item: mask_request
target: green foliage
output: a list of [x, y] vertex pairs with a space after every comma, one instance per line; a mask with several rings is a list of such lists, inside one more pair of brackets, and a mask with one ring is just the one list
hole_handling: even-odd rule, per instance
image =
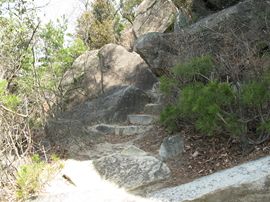
[[27, 199], [32, 195], [39, 191], [41, 189], [42, 185], [40, 180], [40, 176], [45, 166], [45, 163], [40, 160], [39, 156], [35, 155], [34, 155], [32, 159], [32, 163], [30, 164], [25, 165], [21, 166], [17, 174], [17, 178], [16, 182], [17, 186], [17, 195], [18, 199], [22, 199], [26, 200]]
[[[269, 89], [270, 85], [270, 78], [268, 72], [264, 71], [258, 78], [254, 77], [247, 80], [234, 82], [224, 81], [220, 78], [215, 70], [213, 61], [210, 56], [203, 56], [198, 58], [194, 58], [186, 63], [178, 65], [172, 68], [170, 76], [163, 76], [160, 80], [160, 89], [168, 96], [177, 96], [176, 102], [170, 104], [161, 114], [161, 122], [168, 127], [171, 128], [175, 126], [179, 120], [183, 121], [190, 125], [194, 126], [201, 133], [209, 135], [222, 134], [226, 133], [233, 137], [243, 138], [250, 131], [254, 131], [254, 126], [258, 133], [262, 133], [270, 131], [270, 126], [269, 122], [270, 118], [267, 112], [270, 99]], [[174, 94], [176, 88], [178, 93]]]
[[118, 1], [100, 0], [95, 0], [90, 4], [90, 8], [88, 7], [88, 3], [84, 4], [86, 9], [77, 20], [77, 36], [87, 45], [89, 49], [98, 49], [106, 44], [111, 43], [115, 43], [120, 40], [121, 33], [125, 28], [126, 26], [130, 26], [133, 22], [135, 18], [135, 12], [142, 0], [122, 0]]
[[[204, 133], [211, 135], [222, 130], [221, 125], [222, 127], [222, 118], [220, 118], [224, 116], [222, 109], [230, 105], [234, 102], [234, 93], [232, 89], [228, 83], [222, 83], [215, 81], [213, 81], [206, 84], [198, 83], [192, 84], [188, 86], [184, 87], [181, 96], [179, 105], [183, 115], [194, 120], [195, 120], [195, 125], [198, 130]], [[223, 127], [227, 127], [226, 123]]]
[[38, 193], [42, 188], [45, 184], [57, 171], [63, 167], [63, 166], [59, 161], [59, 160], [55, 155], [51, 157], [53, 162], [52, 164], [49, 164], [45, 162], [40, 159], [39, 155], [36, 154], [32, 156], [31, 163], [27, 164], [24, 165], [20, 167], [16, 176], [16, 178], [17, 192], [16, 190], [17, 199], [21, 200], [25, 200]]
[[[65, 34], [67, 27], [67, 23], [65, 19], [64, 18], [62, 22], [58, 20], [58, 24], [54, 24], [50, 22], [41, 30], [40, 37], [41, 41], [44, 45], [40, 51], [43, 56], [40, 60], [43, 66], [53, 66], [52, 69], [55, 69], [55, 73], [57, 76], [62, 75], [63, 71], [70, 67], [75, 59], [86, 50], [86, 46], [83, 43], [83, 41], [77, 38], [71, 44], [67, 46], [65, 44]], [[61, 70], [58, 69], [61, 68]]]
[[7, 81], [5, 80], [0, 80], [0, 96], [3, 96], [5, 94], [7, 85]]
[[160, 79], [160, 88], [161, 92], [165, 93], [166, 94], [170, 94], [172, 90], [176, 83], [176, 81], [174, 79], [170, 78], [167, 76], [162, 76]]
[[251, 81], [243, 85], [241, 95], [241, 100], [244, 105], [253, 106], [259, 106], [268, 101], [270, 97], [269, 90], [267, 84], [267, 83], [262, 80], [263, 81]]
[[174, 74], [177, 76], [190, 80], [199, 75], [209, 76], [212, 70], [213, 70], [214, 64], [211, 57], [207, 55], [208, 56], [203, 56], [199, 58], [196, 57], [190, 60], [189, 62], [175, 66], [173, 69]]
[[208, 55], [200, 57], [196, 57], [192, 59], [186, 63], [177, 65], [173, 68], [171, 73], [169, 76], [167, 75], [161, 77], [160, 80], [160, 89], [163, 93], [170, 94], [172, 91], [172, 89], [178, 86], [179, 78], [181, 79], [183, 86], [183, 82], [185, 83], [197, 80], [202, 80], [200, 79], [201, 77], [204, 81], [206, 79], [210, 79], [211, 72], [212, 72], [214, 68], [214, 64], [212, 58]]
[[7, 87], [7, 81], [5, 80], [0, 80], [0, 104], [2, 104], [6, 107], [13, 110], [14, 108], [15, 110], [18, 105], [19, 105], [21, 101], [19, 97], [15, 95], [11, 94], [6, 91]]
[[270, 120], [269, 120], [262, 122], [258, 128], [257, 130], [260, 132], [264, 132], [264, 131], [268, 133], [270, 133]]
[[111, 1], [105, 0], [94, 0], [91, 5], [92, 10], [87, 10], [78, 18], [77, 33], [78, 37], [83, 40], [86, 45], [91, 49], [100, 49], [103, 45], [116, 42], [117, 35], [120, 31], [122, 29], [120, 23], [119, 19], [117, 17], [117, 13]]
[[[54, 111], [60, 108], [63, 93], [60, 85], [64, 72], [72, 66], [73, 61], [87, 49], [82, 40], [77, 38], [71, 38], [72, 42], [67, 43], [67, 33], [66, 35], [67, 22], [65, 18], [59, 20], [55, 23], [50, 22], [45, 25], [41, 24], [37, 15], [34, 1], [16, 0], [0, 2], [0, 126], [0, 145], [1, 149], [0, 154], [0, 158], [9, 154], [15, 154], [16, 157], [22, 154], [25, 156], [31, 151], [36, 150], [33, 147], [35, 139], [32, 137], [32, 133], [39, 137], [39, 133], [44, 125], [48, 116], [53, 115]], [[42, 183], [36, 179], [41, 175], [38, 173], [45, 171], [48, 165], [35, 157], [30, 164], [21, 167], [17, 177], [17, 182], [18, 188], [17, 193], [19, 198], [24, 198], [28, 195], [37, 190]], [[13, 187], [15, 178], [13, 173], [9, 168], [13, 166], [7, 161], [3, 163], [4, 172], [0, 173], [1, 185], [8, 187]], [[2, 173], [10, 175], [2, 179]]]
[[160, 119], [161, 123], [162, 123], [167, 126], [169, 130], [174, 131], [176, 128], [177, 130], [177, 120], [181, 115], [179, 109], [179, 107], [175, 106], [169, 105], [162, 111], [160, 115]]

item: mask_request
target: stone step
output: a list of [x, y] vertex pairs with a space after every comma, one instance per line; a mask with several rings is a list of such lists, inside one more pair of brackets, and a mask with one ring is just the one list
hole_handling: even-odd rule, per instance
[[128, 115], [128, 119], [129, 123], [133, 124], [134, 125], [150, 125], [155, 123], [158, 119], [158, 117], [156, 116], [151, 115], [147, 114], [130, 114], [132, 115]]
[[154, 115], [159, 115], [161, 113], [163, 106], [161, 104], [151, 103], [150, 104], [146, 104], [144, 109], [144, 113]]
[[148, 131], [152, 129], [154, 127], [151, 125], [146, 125], [148, 126], [142, 125], [144, 126], [132, 125], [124, 126], [105, 124], [100, 124], [86, 128], [88, 129], [88, 132], [92, 132], [94, 133], [106, 135], [109, 134], [122, 135], [127, 136], [143, 134]]

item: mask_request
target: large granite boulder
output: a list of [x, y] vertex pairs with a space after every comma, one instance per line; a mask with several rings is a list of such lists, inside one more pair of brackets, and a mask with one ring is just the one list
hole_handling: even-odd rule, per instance
[[101, 81], [103, 91], [117, 85], [133, 84], [135, 86], [143, 90], [148, 90], [152, 88], [153, 84], [157, 82], [156, 78], [148, 68], [148, 65], [144, 61], [137, 53], [133, 52], [128, 52], [124, 47], [114, 44], [107, 44], [99, 50], [100, 63], [102, 75], [102, 83]]
[[180, 9], [179, 9], [177, 13], [177, 14], [174, 24], [174, 32], [178, 32], [187, 27], [192, 23], [192, 21], [190, 17], [184, 10]]
[[94, 133], [90, 126], [101, 123], [122, 123], [126, 121], [128, 114], [137, 113], [141, 112], [146, 104], [150, 102], [150, 97], [141, 90], [133, 86], [121, 86], [119, 87], [115, 87], [109, 90], [105, 93], [97, 98], [83, 103], [68, 111], [60, 113], [55, 119], [48, 121], [46, 128], [46, 134], [51, 143], [55, 145], [60, 145], [64, 148], [75, 154], [84, 146], [92, 143], [100, 139], [101, 133]]
[[91, 50], [93, 51], [88, 51], [83, 54], [77, 58], [74, 62], [72, 66], [64, 75], [62, 80], [61, 85], [64, 91], [66, 102], [73, 106], [78, 104], [85, 100], [87, 97], [98, 96], [101, 91], [101, 73], [99, 63], [99, 59], [98, 54], [99, 50]]
[[270, 201], [270, 157], [266, 157], [261, 159], [244, 164], [222, 171], [195, 180], [189, 183], [181, 185], [174, 187], [166, 188], [149, 194], [149, 198], [164, 202], [266, 202]]
[[133, 49], [134, 43], [136, 38], [134, 32], [133, 28], [132, 27], [128, 27], [121, 32], [120, 45], [124, 47], [129, 51], [132, 51]]
[[256, 46], [261, 43], [265, 43], [269, 44], [269, 28], [270, 8], [269, 1], [261, 0], [247, 0], [236, 5], [209, 16], [201, 20], [180, 32], [174, 33], [150, 33], [138, 39], [135, 46], [135, 49], [150, 66], [156, 74], [160, 74], [168, 68], [173, 66], [178, 63], [182, 63], [193, 57], [208, 54], [213, 55], [218, 60], [225, 60], [225, 62], [232, 62], [235, 58], [235, 54], [237, 54], [238, 61], [249, 62], [246, 60], [249, 49]]
[[133, 29], [136, 36], [137, 37], [150, 32], [164, 32], [174, 21], [177, 12], [177, 8], [176, 7], [171, 0], [144, 0], [139, 6], [135, 14], [135, 19], [133, 25]]
[[132, 147], [127, 149], [129, 151], [124, 151], [121, 153], [103, 157], [93, 162], [97, 170], [104, 179], [111, 181], [122, 187], [126, 188], [128, 190], [134, 190], [146, 185], [161, 181], [169, 177], [170, 171], [168, 167], [161, 161], [152, 156], [146, 155], [148, 154], [137, 148]]
[[129, 27], [128, 27], [121, 33], [120, 44], [124, 47], [129, 51], [133, 50], [134, 43], [137, 38], [147, 33], [152, 32], [164, 32], [174, 24], [175, 18], [177, 14], [177, 8], [171, 0], [144, 0], [139, 6], [136, 10], [135, 17], [133, 24]]
[[114, 44], [107, 44], [99, 50], [88, 51], [76, 59], [71, 69], [66, 72], [62, 81], [62, 85], [68, 108], [75, 106], [89, 98], [94, 98], [106, 92], [110, 89], [115, 86], [132, 84], [141, 89], [146, 91], [152, 88], [153, 84], [157, 82], [157, 79], [150, 70], [142, 58], [136, 52], [129, 52], [122, 46]]

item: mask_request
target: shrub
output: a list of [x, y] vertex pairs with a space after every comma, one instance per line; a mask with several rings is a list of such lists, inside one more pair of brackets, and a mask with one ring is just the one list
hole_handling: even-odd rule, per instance
[[21, 166], [19, 169], [16, 177], [17, 191], [16, 193], [19, 200], [25, 200], [29, 198], [41, 190], [45, 183], [50, 180], [50, 179], [53, 175], [55, 173], [61, 168], [62, 168], [62, 164], [60, 163], [58, 158], [54, 156], [51, 157], [52, 161], [51, 165], [47, 163], [43, 161], [42, 161], [38, 155], [33, 155], [31, 163]]
[[[270, 92], [269, 94], [270, 81], [268, 73], [264, 71], [260, 76], [236, 81], [222, 80], [214, 68], [215, 66], [210, 56], [203, 56], [195, 58], [184, 64], [177, 65], [173, 68], [168, 76], [163, 76], [160, 80], [160, 89], [168, 96], [174, 96], [175, 89], [177, 89], [177, 98], [175, 102], [169, 104], [161, 114], [161, 122], [170, 129], [177, 129], [177, 122], [181, 121], [193, 127], [198, 131], [208, 135], [227, 134], [232, 137], [237, 138], [241, 141], [242, 145], [246, 145], [250, 143], [247, 134], [252, 132], [256, 134], [259, 139], [270, 131], [270, 123], [269, 110]], [[259, 141], [252, 141], [253, 143]]]
[[20, 98], [17, 96], [13, 94], [9, 94], [6, 90], [7, 86], [7, 81], [5, 80], [1, 80], [0, 78], [0, 104], [2, 104], [7, 107], [11, 109], [13, 109], [17, 107], [20, 103]]
[[160, 117], [160, 121], [164, 124], [172, 131], [176, 129], [177, 127], [177, 119], [181, 116], [179, 111], [179, 107], [174, 106], [170, 105], [166, 107], [165, 108], [161, 113]]

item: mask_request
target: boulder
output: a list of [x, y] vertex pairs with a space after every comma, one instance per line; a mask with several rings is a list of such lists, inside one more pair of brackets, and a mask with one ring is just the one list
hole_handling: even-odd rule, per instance
[[129, 51], [132, 51], [133, 49], [134, 43], [136, 39], [133, 29], [133, 27], [132, 29], [131, 27], [126, 29], [121, 32], [120, 45], [124, 47]]
[[195, 180], [189, 183], [180, 185], [175, 187], [165, 188], [149, 194], [149, 198], [164, 202], [170, 202], [174, 201], [181, 202], [266, 202], [270, 201], [270, 172], [269, 168], [270, 164], [270, 157], [267, 157], [254, 161], [249, 162], [241, 165], [206, 176]]
[[178, 32], [187, 27], [191, 24], [191, 18], [187, 15], [188, 14], [183, 11], [185, 10], [180, 10], [179, 8], [174, 24], [174, 32]]
[[207, 4], [208, 7], [216, 10], [221, 10], [228, 7], [233, 5], [241, 1], [242, 0], [207, 0], [206, 4]]
[[133, 25], [133, 29], [136, 37], [142, 36], [144, 34], [151, 32], [164, 32], [174, 21], [177, 12], [177, 8], [176, 7], [171, 0], [144, 0], [139, 6], [136, 11], [135, 15], [135, 19]]
[[68, 109], [81, 103], [87, 99], [97, 97], [115, 86], [134, 84], [133, 85], [143, 90], [148, 90], [152, 88], [153, 84], [157, 82], [157, 79], [148, 67], [148, 66], [138, 54], [134, 52], [129, 52], [122, 46], [114, 44], [107, 44], [99, 50], [88, 51], [76, 59], [71, 69], [66, 72], [63, 78], [62, 85], [64, 92]]
[[[133, 113], [137, 113], [143, 110], [145, 105], [151, 100], [143, 91], [133, 86], [122, 86], [120, 87], [115, 87], [97, 98], [83, 103], [68, 111], [60, 113], [57, 117], [51, 120], [50, 119], [46, 125], [46, 133], [49, 140], [54, 144], [63, 146], [64, 149], [68, 149], [72, 154], [76, 154], [84, 146], [88, 144], [90, 145], [94, 142], [98, 142], [102, 138], [109, 133], [94, 132], [90, 126], [100, 123], [121, 123], [127, 121], [127, 115]], [[125, 128], [121, 129], [125, 131]]]
[[101, 75], [99, 63], [99, 59], [98, 54], [99, 50], [91, 50], [93, 51], [88, 51], [83, 54], [77, 58], [74, 62], [72, 66], [64, 75], [62, 80], [61, 85], [64, 91], [65, 98], [65, 102], [69, 104], [69, 106], [74, 106], [86, 100], [87, 98], [97, 96], [101, 93]]
[[164, 163], [152, 156], [148, 156], [147, 154], [143, 152], [139, 149], [135, 149], [134, 150], [134, 146], [127, 151], [121, 153], [103, 157], [93, 162], [97, 170], [103, 178], [110, 181], [115, 183], [120, 186], [125, 188], [128, 190], [134, 190], [146, 185], [161, 181], [169, 177], [170, 171], [168, 167]]
[[208, 4], [207, 6], [207, 1], [205, 0], [194, 0], [192, 1], [191, 10], [194, 21], [196, 21], [216, 12], [218, 10], [216, 10], [211, 7], [209, 8]]
[[161, 156], [162, 160], [166, 160], [171, 159], [175, 157], [180, 155], [183, 152], [184, 148], [184, 143], [183, 139], [180, 134], [176, 135], [175, 135], [168, 137], [165, 138], [162, 143], [159, 150], [159, 155]]
[[184, 7], [189, 7], [189, 11], [191, 16], [192, 16], [193, 21], [196, 21], [205, 17], [209, 15], [219, 11], [223, 9], [233, 5], [241, 1], [242, 0], [193, 0], [189, 1], [177, 0], [173, 0], [173, 1], [178, 8], [181, 9]]
[[180, 32], [174, 33], [150, 33], [139, 38], [136, 43], [134, 48], [149, 65], [154, 73], [158, 75], [165, 71], [167, 68], [186, 61], [193, 57], [208, 54], [212, 55], [221, 62], [225, 59], [225, 62], [232, 62], [235, 58], [235, 54], [228, 54], [237, 52], [238, 61], [248, 62], [246, 59], [249, 50], [247, 44], [251, 48], [263, 42], [269, 42], [269, 29], [265, 20], [270, 18], [270, 6], [268, 1], [262, 0], [247, 0], [236, 5], [209, 16], [201, 20], [185, 29]]
[[133, 52], [128, 52], [124, 47], [114, 44], [107, 44], [99, 50], [100, 64], [102, 71], [102, 87], [104, 92], [111, 87], [114, 86], [126, 84], [132, 84], [137, 87], [143, 90], [148, 90], [152, 88], [153, 84], [157, 82], [157, 79], [148, 68], [148, 65], [144, 61], [137, 53]]
[[153, 88], [154, 84], [158, 82], [158, 80], [157, 78], [149, 68], [142, 68], [137, 72], [135, 77], [135, 81], [134, 85], [138, 88], [148, 92], [149, 91]]

